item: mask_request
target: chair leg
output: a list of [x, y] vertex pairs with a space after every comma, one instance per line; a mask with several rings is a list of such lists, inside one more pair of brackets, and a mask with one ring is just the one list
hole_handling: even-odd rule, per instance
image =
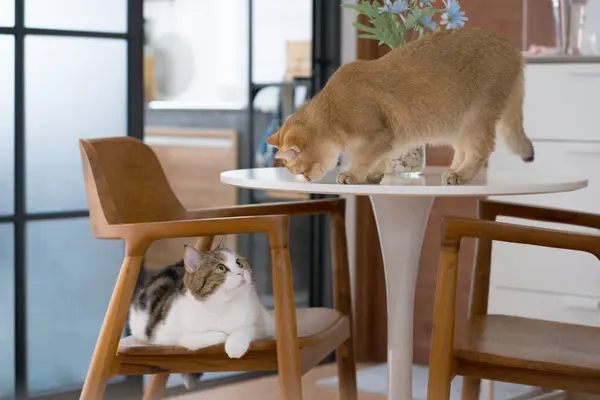
[[139, 273], [142, 261], [142, 256], [127, 256], [124, 260], [115, 285], [105, 316], [88, 371], [81, 395], [80, 400], [98, 400], [103, 399], [108, 380], [112, 377], [116, 369], [115, 360], [119, 342], [126, 319], [130, 303]]
[[427, 400], [448, 400], [450, 396], [450, 388], [454, 373], [453, 362], [453, 355], [455, 320], [455, 311], [458, 256], [458, 245], [454, 248], [448, 247], [443, 249], [440, 258], [434, 309], [433, 328], [431, 344], [428, 391]]
[[353, 338], [351, 337], [336, 350], [336, 355], [338, 372], [340, 395], [340, 400], [357, 400], [358, 395], [357, 391], [356, 368], [353, 342]]
[[201, 251], [207, 251], [211, 249], [214, 241], [214, 236], [203, 236], [205, 237], [200, 237], [198, 238], [194, 247], [198, 250]]
[[291, 265], [287, 248], [272, 248], [275, 320], [276, 328], [277, 361], [280, 391], [280, 398], [284, 400], [302, 400], [301, 371], [301, 364], [299, 350], [299, 343], [297, 331], [297, 324], [295, 314], [295, 307]]
[[144, 394], [143, 400], [158, 400], [162, 399], [163, 394], [169, 378], [169, 373], [161, 373], [159, 374], [155, 374], [150, 377], [149, 383]]
[[[350, 327], [350, 331], [353, 332], [352, 300], [350, 278], [348, 264], [348, 253], [346, 236], [345, 217], [345, 206], [330, 218], [331, 233], [331, 244], [333, 256], [334, 284], [334, 304], [336, 309], [343, 314], [349, 316]], [[340, 400], [356, 400], [357, 396], [356, 369], [354, 347], [354, 338], [351, 332], [350, 338], [345, 341], [336, 351], [336, 355], [340, 388]]]
[[480, 396], [480, 392], [481, 380], [477, 378], [469, 377], [463, 377], [463, 382], [461, 400], [479, 400]]
[[[487, 314], [491, 271], [491, 263], [492, 241], [479, 238], [477, 241], [477, 248], [471, 286], [469, 314], [469, 318]], [[480, 394], [481, 380], [476, 378], [463, 376], [462, 400], [479, 400]], [[479, 219], [488, 220], [495, 220], [496, 216], [484, 203], [479, 203], [478, 215]]]

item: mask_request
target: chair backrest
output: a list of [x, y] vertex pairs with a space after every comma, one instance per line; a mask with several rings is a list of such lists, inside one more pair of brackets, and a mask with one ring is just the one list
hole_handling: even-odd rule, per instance
[[185, 218], [186, 211], [175, 195], [155, 154], [149, 146], [137, 139], [129, 137], [115, 137], [98, 139], [80, 140], [80, 144], [87, 198], [90, 214], [93, 234], [98, 237], [103, 237], [108, 227], [115, 224], [166, 221]]

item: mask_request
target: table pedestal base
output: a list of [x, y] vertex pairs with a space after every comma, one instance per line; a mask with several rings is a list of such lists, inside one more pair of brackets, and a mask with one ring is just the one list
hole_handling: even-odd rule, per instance
[[388, 336], [389, 400], [412, 400], [413, 326], [414, 299], [419, 262], [423, 239], [434, 197], [411, 197], [405, 196], [371, 195], [370, 197], [377, 225], [382, 248], [387, 292]]

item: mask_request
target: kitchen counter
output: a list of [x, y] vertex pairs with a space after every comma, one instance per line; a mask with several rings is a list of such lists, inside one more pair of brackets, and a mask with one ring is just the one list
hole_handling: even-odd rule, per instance
[[600, 56], [559, 56], [526, 56], [524, 61], [528, 64], [544, 64], [557, 63], [561, 64], [588, 63], [600, 63]]

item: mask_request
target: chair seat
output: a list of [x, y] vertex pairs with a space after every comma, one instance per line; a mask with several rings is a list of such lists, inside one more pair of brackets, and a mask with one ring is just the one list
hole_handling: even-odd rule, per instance
[[[119, 375], [167, 372], [204, 372], [254, 370], [277, 370], [276, 339], [263, 339], [252, 342], [249, 351], [240, 359], [231, 359], [226, 355], [223, 344], [213, 346], [193, 351], [177, 346], [169, 346], [149, 345], [130, 336], [121, 339], [117, 356], [121, 363]], [[347, 339], [350, 335], [350, 326], [348, 317], [332, 309], [321, 308], [296, 309], [296, 314], [302, 370], [307, 371], [318, 363]]]
[[478, 363], [527, 370], [594, 378], [600, 378], [600, 328], [500, 315], [488, 315], [470, 319], [466, 325], [456, 332], [455, 356], [459, 361], [459, 371], [461, 359], [470, 363]]

